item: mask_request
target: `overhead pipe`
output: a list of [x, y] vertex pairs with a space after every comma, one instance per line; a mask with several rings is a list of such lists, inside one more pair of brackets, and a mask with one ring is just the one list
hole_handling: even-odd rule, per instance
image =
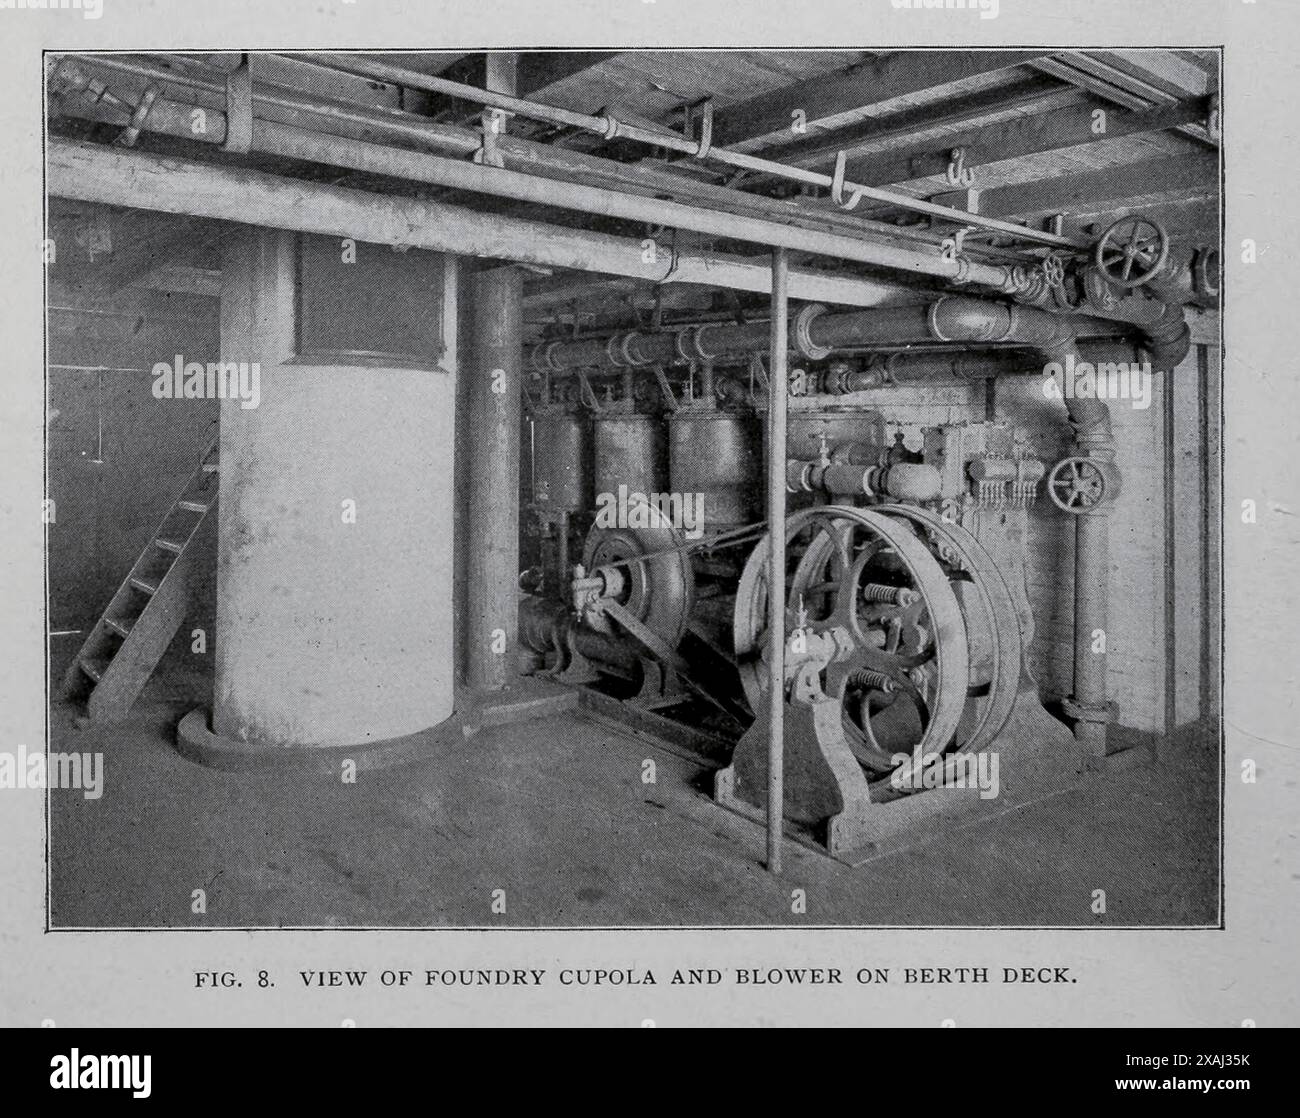
[[[580, 369], [589, 370], [702, 362], [762, 352], [767, 344], [768, 327], [762, 320], [743, 324], [724, 322], [687, 325], [656, 332], [626, 331], [607, 337], [541, 342], [533, 348], [530, 359], [535, 371], [557, 373]], [[819, 305], [804, 305], [793, 318], [790, 332], [792, 352], [809, 361], [823, 360], [831, 355], [874, 345], [914, 345], [932, 343], [926, 303], [834, 313]], [[1081, 315], [1072, 320], [1075, 333], [1106, 336], [1117, 331], [1112, 322]], [[1181, 310], [1173, 309], [1182, 325]], [[1023, 313], [1033, 308], [1017, 308]]]
[[[887, 241], [912, 240], [933, 248], [933, 236], [918, 230], [826, 210], [807, 210], [791, 202], [692, 180], [644, 165], [633, 167], [590, 154], [551, 147], [504, 133], [494, 136], [495, 157], [503, 168], [556, 182], [573, 183], [579, 178], [596, 179], [619, 192], [661, 198], [668, 194], [796, 228], [843, 233], [855, 239], [870, 235]], [[302, 127], [309, 135], [417, 145], [461, 158], [483, 150], [483, 132], [445, 124], [407, 112], [317, 100], [273, 82], [253, 82], [250, 95], [258, 129], [271, 123]], [[207, 80], [127, 57], [96, 55], [85, 64], [66, 56], [51, 69], [51, 87], [85, 91], [87, 98], [61, 106], [67, 114], [128, 127], [139, 92], [116, 98], [92, 72], [102, 67], [158, 86], [179, 84], [209, 95], [204, 130], [195, 136], [191, 120], [196, 105], [156, 97], [143, 122], [146, 130], [219, 144], [225, 141], [225, 81]], [[972, 259], [992, 249], [971, 245]]]
[[[835, 363], [820, 376], [810, 391], [815, 395], [843, 395], [882, 388], [915, 385], [959, 384], [1002, 377], [1041, 374], [1043, 366], [1042, 358], [1019, 349], [900, 352], [874, 355], [858, 368], [843, 362]], [[1079, 351], [1084, 360], [1095, 366], [1100, 363], [1127, 363], [1139, 360], [1138, 348], [1127, 342], [1097, 339], [1079, 342]]]
[[[771, 267], [736, 256], [677, 251], [670, 259], [647, 263], [638, 240], [485, 213], [443, 203], [384, 195], [178, 158], [149, 155], [127, 149], [51, 138], [47, 147], [47, 185], [52, 195], [88, 202], [145, 209], [442, 252], [616, 275], [659, 283], [689, 283], [760, 293], [771, 290]], [[881, 286], [874, 282], [792, 268], [789, 288], [800, 298], [822, 299], [873, 307], [881, 297]]]
[[[563, 182], [493, 166], [316, 133], [295, 126], [261, 121], [253, 130], [250, 151], [338, 166], [365, 173], [380, 174], [439, 186], [659, 226], [668, 226], [723, 238], [751, 242], [934, 277], [959, 280], [1004, 291], [1012, 290], [1013, 268], [945, 257], [937, 248], [927, 252], [834, 233], [825, 232], [603, 188]], [[208, 127], [197, 135], [192, 128], [193, 107], [155, 97], [139, 128], [220, 146], [225, 141], [225, 114], [212, 110]], [[73, 89], [90, 89], [93, 79], [74, 63], [56, 70], [57, 82]], [[895, 285], [880, 284], [881, 303], [889, 298], [915, 298], [915, 293]], [[672, 256], [671, 245], [651, 248], [651, 252]], [[130, 106], [117, 97], [119, 112]]]
[[665, 130], [641, 127], [618, 119], [609, 113], [594, 116], [488, 91], [481, 88], [351, 55], [344, 66], [334, 56], [309, 53], [291, 53], [283, 56], [350, 74], [456, 97], [533, 120], [592, 133], [608, 140], [623, 138], [748, 171], [833, 190], [857, 201], [865, 199], [965, 226], [973, 226], [1054, 248], [1079, 249], [1088, 247], [1086, 241], [936, 204], [898, 193], [847, 181], [837, 181], [835, 177], [713, 145], [707, 133], [697, 140]]

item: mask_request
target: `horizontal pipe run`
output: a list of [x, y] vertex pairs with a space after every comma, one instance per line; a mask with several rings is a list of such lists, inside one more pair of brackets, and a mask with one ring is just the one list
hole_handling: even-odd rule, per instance
[[[505, 168], [564, 183], [583, 182], [651, 198], [672, 198], [787, 225], [859, 238], [873, 236], [885, 242], [913, 241], [932, 249], [936, 242], [932, 234], [838, 211], [806, 208], [795, 199], [778, 199], [691, 179], [643, 162], [634, 166], [587, 153], [538, 143], [503, 132], [495, 137], [496, 150]], [[457, 157], [469, 155], [482, 148], [482, 132], [432, 121], [407, 112], [310, 99], [285, 86], [257, 81], [252, 92], [255, 119], [306, 128], [309, 133], [384, 143], [414, 144]], [[225, 139], [224, 84], [181, 74], [146, 61], [98, 55], [85, 60], [67, 58], [55, 68], [63, 77], [104, 67], [148, 82], [184, 85], [207, 94], [207, 138]], [[177, 136], [177, 120], [191, 140], [190, 115], [196, 106], [160, 98], [148, 114], [147, 129]], [[64, 112], [126, 127], [135, 104], [129, 101], [115, 107], [103, 100], [64, 105]], [[967, 254], [974, 260], [986, 254], [1004, 258], [1011, 255], [1034, 259], [1023, 251], [993, 250], [974, 243]], [[139, 97], [139, 90], [129, 90], [125, 97]]]
[[[253, 150], [277, 156], [339, 166], [365, 173], [381, 174], [450, 188], [653, 225], [661, 225], [773, 247], [783, 247], [833, 258], [942, 278], [964, 278], [967, 282], [1002, 290], [1010, 283], [1010, 271], [1006, 266], [945, 259], [938, 250], [923, 252], [844, 235], [798, 228], [776, 222], [570, 182], [562, 182], [509, 170], [332, 136], [272, 122], [259, 122], [253, 133]], [[196, 136], [192, 127], [192, 107], [158, 98], [143, 125], [146, 129], [182, 138], [220, 144], [225, 138], [224, 114], [212, 111], [209, 130]], [[901, 290], [894, 285], [880, 284], [881, 302]]]
[[[485, 213], [437, 202], [396, 197], [286, 178], [259, 172], [52, 138], [46, 151], [49, 193], [70, 199], [173, 213], [457, 254], [623, 276], [659, 283], [690, 283], [758, 293], [770, 291], [771, 265], [727, 255], [679, 252], [674, 258], [645, 263], [640, 241]], [[881, 284], [791, 269], [791, 289], [798, 298], [874, 307], [880, 300]]]
[[[332, 162], [358, 171], [379, 173], [461, 190], [573, 210], [586, 214], [666, 226], [773, 247], [781, 247], [843, 260], [943, 278], [956, 278], [963, 265], [943, 258], [939, 252], [927, 253], [695, 207], [571, 183], [563, 183], [503, 169], [340, 139], [326, 141], [286, 127], [268, 128], [263, 151], [316, 162]], [[967, 282], [1005, 289], [1010, 277], [1005, 267], [968, 263]], [[881, 284], [882, 296], [890, 288]], [[663, 245], [658, 251], [672, 251]]]
[[[609, 139], [624, 138], [749, 171], [828, 189], [834, 185], [832, 176], [715, 146], [664, 130], [645, 128], [623, 122], [608, 114], [598, 117], [491, 92], [469, 85], [400, 68], [352, 55], [344, 65], [332, 56], [307, 53], [284, 56], [343, 72], [448, 95], [538, 121], [583, 130]], [[1042, 245], [1071, 249], [1087, 248], [1086, 242], [931, 203], [905, 195], [845, 181], [841, 186], [844, 194], [927, 215], [958, 224], [979, 227]]]
[[[964, 344], [1005, 344], [1056, 350], [1074, 344], [1079, 330], [1112, 329], [1109, 323], [1098, 323], [1084, 316], [1067, 318], [1038, 310], [990, 300], [945, 296], [926, 305], [888, 306], [847, 312], [811, 314], [803, 326], [809, 355], [841, 353], [873, 345], [908, 346], [960, 341]], [[532, 349], [532, 364], [537, 371], [560, 372], [571, 370], [663, 365], [710, 360], [762, 352], [767, 344], [767, 324], [759, 321], [740, 325], [722, 323], [687, 326], [656, 333], [629, 332], [605, 338], [544, 342]]]

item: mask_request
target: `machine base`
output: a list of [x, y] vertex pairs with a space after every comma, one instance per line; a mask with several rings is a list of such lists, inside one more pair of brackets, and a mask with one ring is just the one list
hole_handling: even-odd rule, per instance
[[[861, 775], [839, 785], [841, 809], [819, 821], [809, 818], [785, 821], [784, 831], [790, 839], [855, 867], [888, 854], [921, 845], [958, 827], [979, 823], [1074, 789], [1086, 780], [1089, 767], [1082, 751], [1076, 746], [1068, 729], [1044, 711], [1035, 693], [1022, 691], [1009, 721], [989, 755], [997, 757], [997, 794], [985, 799], [977, 788], [936, 787], [881, 801], [878, 786], [868, 785]], [[753, 779], [759, 768], [765, 775], [765, 753], [757, 765], [754, 751], [765, 747], [766, 723], [742, 756], [745, 739], [737, 746], [737, 760], [715, 775], [715, 803], [759, 824], [766, 822], [764, 782]], [[799, 735], [787, 716], [787, 774], [791, 753], [804, 748], [807, 761], [808, 735]], [[814, 739], [811, 747], [824, 757], [828, 751]]]

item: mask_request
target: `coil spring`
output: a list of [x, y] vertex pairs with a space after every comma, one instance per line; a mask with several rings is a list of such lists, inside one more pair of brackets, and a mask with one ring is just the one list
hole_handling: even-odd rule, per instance
[[858, 689], [869, 689], [891, 694], [898, 689], [895, 681], [880, 671], [869, 669], [858, 669], [849, 675], [847, 682], [849, 686]]
[[917, 591], [907, 588], [895, 587], [872, 583], [864, 586], [862, 590], [864, 600], [907, 606], [914, 604], [918, 596]]

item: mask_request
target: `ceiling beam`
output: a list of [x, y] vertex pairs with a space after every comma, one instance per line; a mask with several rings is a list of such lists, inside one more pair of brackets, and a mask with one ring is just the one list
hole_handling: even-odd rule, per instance
[[214, 269], [199, 268], [185, 265], [163, 265], [153, 269], [136, 280], [132, 285], [135, 289], [215, 297], [219, 297], [221, 293], [221, 271]]
[[1140, 109], [1148, 106], [1149, 101], [1126, 90], [1119, 88], [1099, 77], [1080, 69], [1062, 56], [1039, 59], [1032, 64], [1036, 69], [1087, 90], [1102, 99], [1129, 109]]
[[1185, 60], [1170, 51], [1117, 50], [1089, 52], [1092, 57], [1145, 82], [1178, 99], [1207, 96], [1212, 90], [1215, 76], [1201, 67]]
[[1156, 159], [985, 190], [980, 194], [980, 212], [986, 216], [1000, 217], [1021, 216], [1045, 213], [1097, 212], [1106, 208], [1102, 204], [1160, 195], [1167, 201], [1176, 195], [1213, 194], [1218, 189], [1219, 163], [1216, 155], [1208, 153]]
[[[1182, 98], [1164, 88], [1165, 83], [1154, 83], [1134, 74], [1135, 67], [1119, 58], [1107, 60], [1103, 52], [1067, 52], [1034, 63], [1035, 68], [1091, 92], [1097, 97], [1129, 109], [1141, 109], [1156, 105], [1176, 103]], [[1217, 139], [1201, 123], [1179, 126], [1179, 132], [1209, 147], [1218, 147]]]
[[1101, 141], [1169, 130], [1194, 121], [1203, 121], [1209, 110], [1208, 102], [1201, 100], [1136, 112], [1105, 105], [1104, 131], [1097, 131], [1099, 106], [1094, 102], [1021, 117], [957, 134], [951, 134], [880, 154], [849, 161], [846, 173], [854, 181], [879, 186], [899, 184], [946, 173], [953, 149], [964, 149], [966, 166], [976, 170], [978, 186], [978, 168], [1010, 159], [1078, 147]]
[[773, 147], [769, 154], [782, 163], [806, 168], [833, 162], [840, 151], [845, 151], [852, 167], [854, 150], [895, 140], [904, 141], [916, 134], [940, 128], [960, 126], [999, 112], [1057, 107], [1064, 101], [1076, 100], [1082, 95], [1074, 89], [1062, 87], [1056, 79], [1037, 77], [996, 89], [980, 91], [938, 104], [930, 104], [855, 122], [844, 127], [820, 130], [802, 140]]
[[534, 51], [522, 52], [519, 56], [517, 80], [518, 88], [517, 95], [525, 98], [543, 91], [559, 82], [584, 72], [615, 56], [620, 52], [567, 51]]
[[801, 111], [808, 123], [975, 77], [1024, 64], [1045, 56], [1043, 52], [1008, 51], [972, 52], [916, 52], [908, 51], [868, 60], [847, 69], [801, 81], [722, 110], [715, 117], [714, 142], [720, 145], [738, 144], [790, 128], [796, 111]]

